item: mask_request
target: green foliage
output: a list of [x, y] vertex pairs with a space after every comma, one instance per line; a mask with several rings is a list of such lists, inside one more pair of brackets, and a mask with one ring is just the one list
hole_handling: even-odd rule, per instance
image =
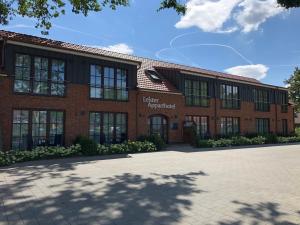
[[268, 135], [252, 137], [251, 138], [239, 136], [228, 138], [223, 138], [215, 140], [214, 139], [210, 139], [206, 140], [200, 139], [197, 142], [196, 148], [197, 147], [202, 148], [206, 148], [227, 147], [233, 146], [254, 145], [272, 144], [281, 143], [291, 143], [300, 142], [300, 136], [283, 137], [279, 137], [273, 134]]
[[289, 79], [288, 78], [285, 82], [288, 86], [290, 100], [291, 99], [295, 105], [295, 110], [296, 112], [300, 112], [300, 71], [298, 67], [296, 67], [294, 72]]
[[275, 134], [271, 134], [273, 133], [269, 134], [265, 134], [264, 136], [266, 139], [266, 143], [269, 144], [273, 144], [278, 143], [278, 136]]
[[295, 128], [295, 134], [300, 137], [300, 127], [296, 127], [298, 128]]
[[291, 8], [300, 7], [300, 0], [277, 0], [278, 4], [279, 4], [284, 7], [288, 9], [289, 8]]
[[[87, 149], [83, 150], [81, 145], [79, 144], [74, 145], [67, 148], [63, 147], [38, 147], [30, 151], [12, 151], [4, 152], [0, 151], [0, 166], [5, 166], [20, 162], [32, 161], [36, 160], [49, 159], [64, 158], [78, 156], [87, 155], [94, 156], [98, 155], [119, 154], [135, 153], [144, 152], [152, 152], [157, 151], [156, 147], [153, 143], [146, 141], [143, 142], [137, 141], [134, 142], [130, 141], [122, 144], [102, 145], [97, 145], [95, 150], [93, 145], [93, 150], [89, 150]], [[83, 143], [86, 143], [86, 138], [80, 138], [80, 140], [84, 139]], [[89, 145], [85, 145], [86, 148]]]
[[97, 154], [98, 150], [97, 151], [98, 146], [96, 142], [87, 137], [83, 136], [79, 136], [75, 139], [74, 144], [79, 144], [81, 146], [81, 150], [83, 155], [93, 155]]
[[278, 143], [291, 143], [300, 142], [300, 136], [293, 136], [289, 137], [278, 137]]
[[[0, 25], [6, 25], [17, 15], [24, 17], [35, 18], [37, 22], [35, 27], [42, 29], [42, 34], [47, 35], [49, 30], [52, 26], [51, 20], [60, 16], [64, 15], [67, 9], [71, 8], [73, 13], [78, 14], [82, 14], [87, 17], [90, 12], [100, 12], [103, 8], [108, 7], [115, 11], [118, 6], [129, 6], [129, 0], [88, 0], [90, 1], [82, 0], [54, 0], [56, 1], [40, 0], [36, 1], [32, 0], [24, 0], [20, 1], [12, 0], [0, 0]], [[185, 5], [180, 3], [179, 0], [162, 0], [159, 10], [166, 9], [173, 9], [179, 14], [184, 14], [186, 10]]]
[[160, 135], [156, 134], [153, 134], [149, 136], [142, 136], [138, 137], [138, 140], [141, 141], [147, 141], [151, 142], [155, 145], [158, 150], [160, 150], [164, 148], [166, 144], [162, 137]]

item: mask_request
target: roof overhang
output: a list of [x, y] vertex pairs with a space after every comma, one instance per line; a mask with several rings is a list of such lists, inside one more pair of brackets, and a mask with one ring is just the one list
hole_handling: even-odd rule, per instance
[[82, 51], [78, 51], [65, 48], [59, 48], [44, 46], [36, 44], [21, 42], [22, 41], [7, 40], [7, 43], [10, 44], [28, 47], [33, 48], [50, 51], [68, 54], [71, 54], [86, 57], [98, 59], [103, 60], [113, 61], [116, 62], [128, 64], [139, 66], [141, 65], [141, 62], [140, 61], [128, 60], [120, 58], [105, 56], [98, 54], [86, 53]]
[[264, 87], [280, 90], [286, 91], [288, 90], [287, 88], [271, 85], [261, 83], [257, 82], [253, 82], [240, 80], [236, 79], [226, 78], [219, 76], [211, 74], [198, 73], [196, 72], [185, 70], [180, 70], [180, 73], [192, 75], [204, 77], [210, 78], [214, 78], [220, 80], [229, 81], [233, 82], [246, 84], [255, 86]]

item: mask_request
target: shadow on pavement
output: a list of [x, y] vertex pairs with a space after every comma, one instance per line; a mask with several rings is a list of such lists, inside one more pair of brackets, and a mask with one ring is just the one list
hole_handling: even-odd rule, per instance
[[[280, 205], [276, 203], [272, 202], [263, 202], [255, 204], [252, 204], [238, 201], [234, 201], [232, 203], [236, 204], [239, 208], [234, 212], [241, 217], [237, 220], [227, 221], [222, 221], [217, 224], [220, 225], [274, 225], [299, 225], [299, 222], [295, 223], [294, 221], [289, 221], [284, 218], [283, 217], [289, 214], [280, 210]], [[300, 222], [300, 218], [299, 216], [299, 220]]]
[[[7, 218], [13, 217], [17, 212], [24, 221], [29, 220], [28, 224], [32, 224], [33, 217], [41, 224], [90, 224], [113, 225], [169, 225], [179, 221], [183, 216], [182, 210], [188, 210], [192, 207], [192, 203], [189, 199], [190, 195], [200, 194], [205, 191], [199, 190], [196, 183], [199, 176], [209, 176], [202, 171], [180, 174], [167, 175], [161, 174], [151, 174], [147, 177], [131, 173], [126, 173], [119, 175], [103, 178], [80, 177], [75, 174], [68, 176], [63, 183], [57, 183], [56, 186], [52, 186], [54, 192], [43, 197], [33, 198], [25, 195], [20, 198], [19, 193], [30, 189], [34, 179], [40, 178], [33, 169], [31, 175], [28, 169], [27, 171], [21, 170], [14, 170], [15, 176], [19, 173], [21, 178], [4, 187], [0, 187], [0, 200], [6, 198], [16, 202], [5, 205], [4, 213]], [[55, 173], [55, 168], [47, 167], [44, 171]], [[26, 176], [22, 176], [24, 171]], [[56, 176], [62, 176], [57, 173]]]

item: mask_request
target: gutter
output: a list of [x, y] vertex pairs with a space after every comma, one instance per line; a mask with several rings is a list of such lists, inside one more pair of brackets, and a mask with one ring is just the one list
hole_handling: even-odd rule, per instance
[[140, 63], [142, 62], [133, 60], [128, 59], [124, 59], [111, 56], [106, 56], [98, 54], [93, 54], [88, 52], [80, 51], [78, 49], [78, 51], [66, 48], [61, 48], [44, 46], [36, 44], [27, 43], [18, 41], [8, 40], [7, 39], [7, 43], [15, 45], [22, 46], [39, 49], [50, 51], [58, 52], [60, 53], [71, 54], [80, 56], [93, 58], [98, 59], [111, 61], [116, 62], [129, 64], [138, 66], [142, 64]]

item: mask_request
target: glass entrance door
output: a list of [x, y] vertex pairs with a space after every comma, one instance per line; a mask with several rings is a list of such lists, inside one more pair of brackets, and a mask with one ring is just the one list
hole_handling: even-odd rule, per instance
[[168, 140], [168, 122], [166, 117], [161, 115], [154, 115], [156, 116], [151, 116], [149, 119], [150, 132], [151, 136], [153, 134], [157, 134], [161, 136], [165, 141], [167, 144]]

